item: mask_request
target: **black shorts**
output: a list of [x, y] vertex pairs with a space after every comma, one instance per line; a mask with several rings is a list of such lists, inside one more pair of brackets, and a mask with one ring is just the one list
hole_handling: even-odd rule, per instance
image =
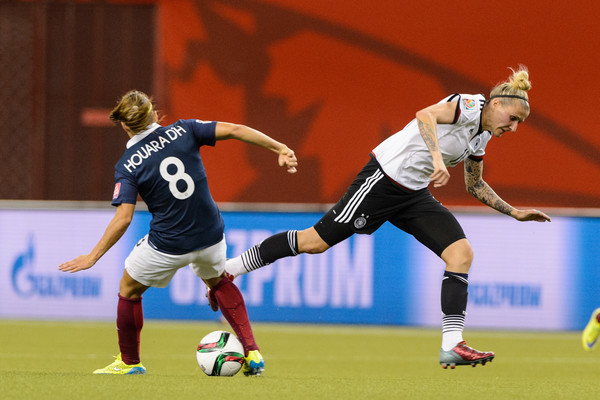
[[410, 190], [399, 185], [386, 176], [375, 159], [372, 158], [365, 166], [343, 196], [314, 226], [315, 230], [328, 245], [332, 246], [346, 239], [355, 233], [362, 234], [371, 234], [387, 221], [402, 230], [410, 234], [439, 256], [451, 244], [466, 237], [462, 228], [454, 216], [439, 202], [435, 199], [427, 188], [415, 191]]

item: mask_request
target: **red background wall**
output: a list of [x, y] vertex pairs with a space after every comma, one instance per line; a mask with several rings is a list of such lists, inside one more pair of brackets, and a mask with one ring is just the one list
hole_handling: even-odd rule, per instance
[[[600, 187], [594, 178], [600, 171], [600, 139], [597, 134], [596, 99], [600, 93], [597, 68], [600, 28], [595, 19], [600, 11], [600, 3], [593, 1], [454, 1], [380, 0], [376, 2], [360, 1], [255, 0], [158, 1], [158, 48], [160, 62], [156, 89], [169, 122], [181, 117], [246, 123], [283, 141], [295, 150], [300, 160], [299, 173], [292, 177], [276, 167], [276, 159], [266, 151], [238, 143], [219, 143], [215, 149], [203, 151], [214, 197], [219, 201], [284, 202], [336, 202], [367, 159], [369, 151], [386, 136], [402, 128], [418, 110], [454, 92], [489, 94], [491, 87], [509, 76], [508, 67], [529, 66], [533, 87], [530, 93], [532, 114], [517, 132], [492, 141], [487, 147], [484, 178], [503, 197], [511, 203], [571, 207], [597, 207], [600, 203]], [[453, 169], [450, 186], [433, 190], [436, 197], [449, 205], [478, 205], [464, 190], [462, 166]]]
[[0, 159], [0, 199], [69, 200], [98, 200], [109, 202], [114, 185], [114, 166], [125, 146], [128, 137], [108, 120], [108, 114], [118, 98], [132, 86], [151, 90], [154, 84], [155, 24], [156, 4], [150, 2], [129, 4], [99, 1], [35, 1], [1, 0], [0, 5]]
[[[290, 175], [278, 167], [273, 153], [234, 141], [221, 142], [213, 149], [202, 150], [215, 200], [222, 202], [266, 202], [335, 203], [367, 159], [370, 149], [411, 120], [416, 111], [454, 92], [485, 93], [509, 76], [509, 67], [529, 66], [533, 87], [530, 93], [532, 114], [516, 133], [493, 139], [486, 150], [484, 178], [499, 194], [514, 205], [599, 207], [600, 185], [596, 184], [600, 161], [596, 98], [600, 93], [600, 79], [597, 72], [600, 25], [596, 21], [600, 6], [596, 0], [515, 1], [393, 0], [364, 1], [352, 0], [74, 0], [0, 2], [0, 121], [0, 155], [6, 167], [0, 171], [0, 197], [72, 200], [109, 200], [113, 191], [113, 166], [120, 155], [127, 137], [105, 117], [122, 93], [134, 87], [153, 94], [168, 123], [183, 117], [244, 123], [281, 140], [295, 150], [301, 163], [298, 174]], [[464, 189], [462, 165], [453, 169], [449, 186], [431, 191], [447, 205], [479, 205]]]

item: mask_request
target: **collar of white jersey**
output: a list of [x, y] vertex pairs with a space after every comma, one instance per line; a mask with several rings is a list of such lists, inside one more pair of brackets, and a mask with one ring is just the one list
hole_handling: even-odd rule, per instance
[[126, 147], [129, 148], [145, 138], [146, 137], [160, 126], [158, 123], [153, 123], [145, 130], [139, 133], [134, 136], [127, 142]]

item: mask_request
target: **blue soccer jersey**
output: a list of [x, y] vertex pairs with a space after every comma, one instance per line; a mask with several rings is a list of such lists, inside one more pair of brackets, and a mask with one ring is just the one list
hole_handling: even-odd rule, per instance
[[116, 206], [123, 203], [136, 204], [138, 193], [145, 202], [152, 216], [149, 234], [150, 244], [158, 250], [170, 254], [183, 254], [208, 247], [223, 239], [224, 223], [218, 208], [209, 191], [206, 174], [199, 151], [200, 147], [204, 145], [214, 146], [216, 122], [205, 122], [198, 120], [180, 120], [166, 127], [154, 124], [128, 141], [126, 150], [115, 166], [115, 179], [116, 183], [112, 204]]

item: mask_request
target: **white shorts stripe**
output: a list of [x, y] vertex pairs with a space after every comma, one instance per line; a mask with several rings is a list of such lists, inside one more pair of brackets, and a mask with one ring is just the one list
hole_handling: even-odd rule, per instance
[[350, 222], [352, 216], [360, 204], [372, 188], [378, 181], [384, 177], [383, 173], [378, 169], [373, 175], [366, 179], [357, 192], [355, 193], [341, 212], [334, 220], [335, 222], [342, 223], [346, 223]]

